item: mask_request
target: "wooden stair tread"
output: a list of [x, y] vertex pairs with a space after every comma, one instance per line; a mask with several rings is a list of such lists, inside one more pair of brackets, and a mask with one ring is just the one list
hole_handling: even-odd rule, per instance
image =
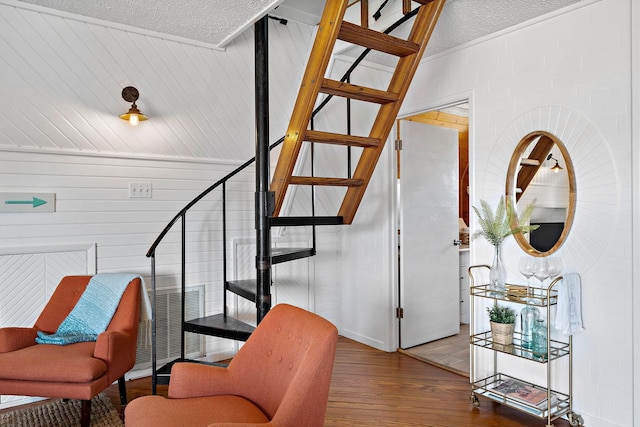
[[364, 147], [377, 147], [381, 144], [381, 140], [378, 138], [365, 137], [327, 132], [311, 130], [307, 130], [305, 137], [305, 141], [338, 145]]
[[188, 320], [183, 323], [185, 332], [189, 332], [206, 335], [214, 336], [242, 341], [246, 341], [256, 328], [239, 320], [223, 314], [214, 315]]
[[335, 80], [324, 78], [319, 92], [328, 94], [372, 103], [385, 104], [390, 102], [394, 102], [398, 100], [398, 95], [396, 94], [385, 91], [352, 84]]
[[297, 185], [307, 185], [330, 186], [334, 186], [357, 187], [363, 185], [363, 179], [324, 177], [296, 176], [292, 176], [290, 180], [290, 184]]
[[420, 50], [420, 45], [409, 41], [403, 40], [393, 36], [375, 31], [346, 21], [344, 21], [341, 26], [338, 38], [341, 40], [374, 50], [400, 57], [404, 57], [409, 55], [418, 53]]

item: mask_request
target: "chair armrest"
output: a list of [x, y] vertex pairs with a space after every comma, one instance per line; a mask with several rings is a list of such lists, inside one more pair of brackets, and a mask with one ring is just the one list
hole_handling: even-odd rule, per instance
[[210, 424], [206, 427], [275, 427], [275, 425], [271, 422], [267, 422], [269, 423], [216, 423]]
[[0, 353], [10, 352], [31, 346], [36, 344], [35, 339], [37, 335], [37, 329], [35, 328], [14, 327], [0, 328]]
[[237, 394], [238, 385], [234, 379], [232, 372], [228, 368], [194, 363], [177, 363], [172, 366], [168, 394], [169, 398], [185, 398], [209, 396], [228, 394]]
[[109, 376], [115, 380], [131, 369], [135, 363], [137, 341], [132, 334], [120, 331], [106, 331], [98, 335], [93, 356], [107, 362], [110, 375]]

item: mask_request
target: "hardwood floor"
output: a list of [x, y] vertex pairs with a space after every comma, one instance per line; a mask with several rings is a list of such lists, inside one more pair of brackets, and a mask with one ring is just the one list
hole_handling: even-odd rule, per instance
[[402, 353], [418, 359], [464, 376], [469, 377], [470, 365], [469, 336], [469, 324], [460, 324], [460, 330], [459, 334], [441, 339], [404, 350], [398, 350]]
[[[508, 427], [545, 427], [546, 421], [481, 398], [480, 408], [474, 408], [470, 402], [469, 379], [465, 377], [425, 363], [400, 353], [386, 353], [341, 337], [338, 345], [326, 417], [325, 426], [330, 427], [382, 426], [473, 427], [493, 426]], [[150, 377], [137, 380], [129, 381], [127, 385], [129, 400], [150, 393], [151, 385]], [[115, 407], [120, 409], [117, 384], [106, 390]], [[570, 425], [566, 420], [559, 420], [555, 422], [555, 427], [566, 427]], [[166, 395], [167, 386], [158, 386], [158, 394]]]

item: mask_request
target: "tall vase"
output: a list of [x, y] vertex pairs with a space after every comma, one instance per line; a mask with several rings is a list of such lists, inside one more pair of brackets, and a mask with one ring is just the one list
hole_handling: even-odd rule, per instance
[[500, 294], [504, 294], [506, 291], [505, 279], [506, 275], [505, 268], [501, 258], [501, 245], [495, 245], [494, 247], [495, 249], [493, 262], [490, 269], [490, 274], [489, 278], [490, 282], [490, 286], [493, 292]]

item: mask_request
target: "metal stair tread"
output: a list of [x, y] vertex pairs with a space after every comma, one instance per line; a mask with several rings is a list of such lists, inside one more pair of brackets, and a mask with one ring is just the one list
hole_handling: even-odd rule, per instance
[[285, 262], [309, 257], [313, 256], [317, 253], [314, 248], [282, 248], [278, 247], [272, 249], [272, 263], [276, 264]]
[[255, 302], [256, 298], [256, 279], [246, 279], [244, 280], [231, 280], [226, 282], [228, 290], [248, 300]]
[[271, 218], [271, 226], [274, 227], [299, 226], [328, 225], [341, 225], [344, 223], [342, 217], [338, 216], [284, 216], [282, 217], [275, 217]]
[[246, 341], [255, 329], [255, 327], [222, 313], [218, 314], [194, 319], [183, 322], [185, 332], [190, 332], [200, 334], [232, 339], [235, 340]]
[[192, 363], [203, 364], [213, 366], [225, 367], [229, 364], [224, 363], [214, 362], [210, 362], [198, 360], [195, 360], [179, 358], [174, 360], [167, 363], [161, 367], [156, 370], [157, 380], [157, 384], [169, 384], [171, 372], [173, 365], [177, 363]]

